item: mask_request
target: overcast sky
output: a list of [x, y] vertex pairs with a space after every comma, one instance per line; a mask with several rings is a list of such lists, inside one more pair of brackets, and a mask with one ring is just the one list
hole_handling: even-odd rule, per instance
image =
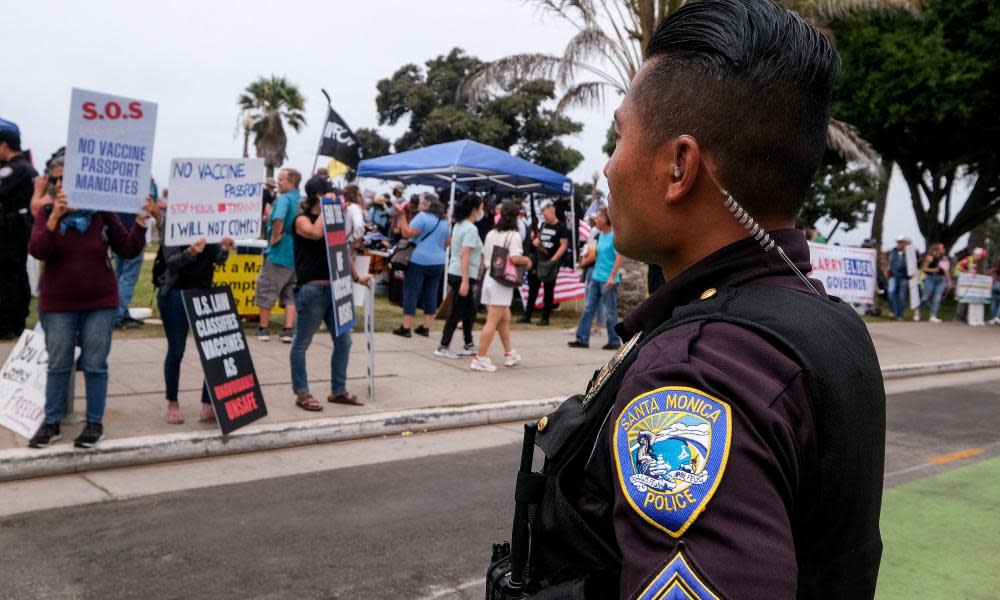
[[[352, 128], [377, 127], [375, 83], [410, 61], [420, 64], [457, 46], [485, 61], [520, 52], [559, 53], [574, 31], [568, 25], [519, 0], [388, 0], [313, 2], [246, 0], [237, 3], [179, 0], [169, 2], [32, 0], [6, 3], [0, 12], [6, 25], [4, 35], [7, 52], [0, 95], [0, 117], [20, 124], [24, 146], [33, 150], [37, 167], [66, 142], [70, 88], [77, 87], [158, 102], [159, 106], [153, 173], [161, 187], [165, 187], [171, 157], [239, 157], [243, 138], [238, 134], [236, 97], [244, 87], [261, 75], [283, 75], [299, 86], [306, 99], [307, 126], [299, 133], [289, 132], [288, 165], [307, 172], [312, 163], [325, 113], [321, 87], [331, 94], [335, 108]], [[575, 181], [588, 181], [607, 159], [600, 150], [618, 98], [610, 95], [604, 108], [574, 111], [570, 116], [586, 124], [583, 133], [565, 140], [584, 154], [584, 161], [571, 175]], [[909, 235], [923, 247], [903, 181], [897, 176], [892, 184], [885, 228], [886, 242], [900, 233]], [[851, 233], [838, 235], [834, 241], [852, 245], [868, 235], [867, 225]], [[403, 129], [380, 128], [383, 135], [393, 140]], [[366, 185], [379, 190], [379, 182], [369, 181]]]

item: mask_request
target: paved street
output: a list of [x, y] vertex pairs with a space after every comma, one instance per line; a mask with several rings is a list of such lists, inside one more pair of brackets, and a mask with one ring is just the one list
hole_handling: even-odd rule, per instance
[[[4, 598], [342, 598], [479, 598], [490, 541], [509, 534], [513, 474], [517, 463], [519, 425], [508, 425], [399, 437], [30, 481], [0, 484], [6, 514], [30, 508], [29, 498], [60, 496], [69, 504], [138, 496], [131, 499], [0, 517], [0, 579]], [[1000, 560], [989, 549], [1000, 543], [992, 497], [1000, 462], [1000, 372], [981, 372], [893, 381], [889, 383], [887, 486], [882, 528], [886, 544], [879, 598], [914, 597], [908, 590], [923, 589], [923, 597], [977, 597], [973, 587], [990, 583], [1000, 569]], [[929, 528], [940, 533], [931, 543], [918, 541]], [[970, 589], [972, 593], [938, 594], [943, 590]], [[971, 562], [969, 550], [982, 549]], [[912, 518], [932, 519], [918, 526]]]

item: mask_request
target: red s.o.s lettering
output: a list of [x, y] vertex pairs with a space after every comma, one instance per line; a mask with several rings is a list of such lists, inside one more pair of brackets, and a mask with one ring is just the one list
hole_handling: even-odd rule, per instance
[[142, 119], [143, 115], [142, 107], [140, 102], [132, 102], [128, 104], [129, 113], [129, 117], [133, 119]]
[[94, 102], [90, 101], [83, 103], [82, 107], [83, 113], [83, 118], [86, 120], [92, 120], [97, 118], [98, 114], [95, 109], [96, 105]]

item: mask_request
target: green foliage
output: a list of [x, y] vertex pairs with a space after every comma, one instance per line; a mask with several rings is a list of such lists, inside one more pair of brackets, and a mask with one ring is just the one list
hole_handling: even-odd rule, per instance
[[853, 167], [829, 153], [827, 159], [820, 168], [811, 186], [799, 217], [807, 224], [812, 225], [824, 218], [837, 222], [840, 226], [849, 231], [868, 218], [870, 205], [876, 201], [878, 183], [866, 169]]
[[458, 88], [467, 75], [482, 64], [477, 58], [466, 55], [461, 49], [456, 48], [447, 54], [427, 61], [424, 68], [411, 64], [401, 67], [391, 77], [378, 81], [376, 104], [380, 125], [394, 125], [408, 117], [408, 129], [393, 143], [397, 152], [434, 144], [466, 139], [471, 139], [508, 151], [515, 147], [518, 156], [562, 173], [572, 171], [583, 159], [583, 155], [557, 138], [582, 131], [582, 125], [565, 117], [555, 115], [543, 105], [555, 98], [553, 81], [540, 79], [512, 82], [498, 92], [483, 92], [471, 103], [456, 101]]
[[[941, 241], [950, 246], [956, 239], [1000, 210], [1000, 109], [1000, 5], [994, 0], [927, 0], [920, 19], [907, 16], [845, 20], [832, 25], [845, 68], [835, 90], [833, 117], [853, 124], [886, 159], [895, 160], [908, 184], [918, 225], [928, 242]], [[953, 219], [947, 219], [952, 201], [952, 187], [956, 181], [965, 178], [972, 191]]]
[[268, 77], [261, 77], [247, 86], [238, 98], [237, 102], [241, 109], [253, 122], [251, 129], [254, 135], [254, 142], [257, 156], [265, 159], [268, 177], [273, 175], [273, 171], [286, 160], [287, 137], [284, 128], [284, 123], [297, 132], [305, 125], [304, 100], [297, 86], [291, 83], [285, 78], [272, 75]]
[[389, 154], [390, 150], [390, 141], [379, 134], [377, 130], [369, 128], [361, 128], [354, 132], [361, 145], [364, 158], [373, 158]]
[[602, 148], [603, 152], [609, 157], [614, 153], [617, 144], [618, 136], [614, 121], [612, 121], [606, 133], [606, 141]]

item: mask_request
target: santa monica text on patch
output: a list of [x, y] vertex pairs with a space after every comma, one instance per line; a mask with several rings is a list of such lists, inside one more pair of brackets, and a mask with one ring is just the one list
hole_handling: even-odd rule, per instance
[[645, 521], [675, 537], [681, 536], [706, 507], [721, 480], [727, 462], [731, 436], [731, 411], [728, 404], [699, 390], [685, 387], [673, 386], [649, 391], [633, 399], [620, 414], [615, 424], [614, 445], [619, 483], [628, 502]]

